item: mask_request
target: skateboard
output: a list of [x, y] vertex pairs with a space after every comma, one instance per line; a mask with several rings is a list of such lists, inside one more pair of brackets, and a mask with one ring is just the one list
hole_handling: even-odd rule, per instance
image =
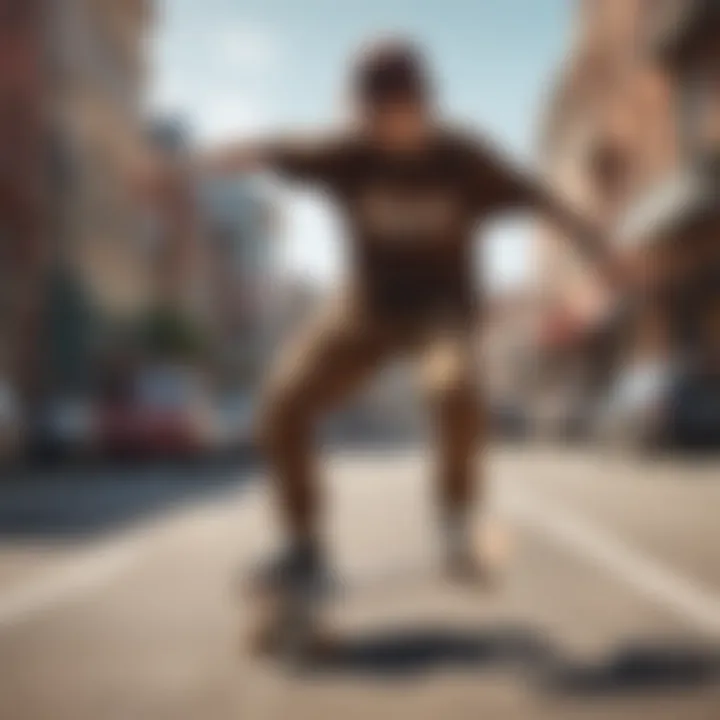
[[474, 577], [459, 577], [449, 574], [444, 564], [424, 561], [411, 565], [363, 574], [342, 582], [335, 582], [323, 588], [315, 588], [299, 593], [282, 594], [250, 587], [246, 596], [250, 632], [248, 638], [250, 651], [257, 656], [271, 657], [294, 664], [328, 660], [342, 648], [341, 640], [327, 621], [329, 605], [344, 600], [365, 600], [392, 593], [422, 593], [441, 583], [471, 591], [491, 591], [498, 586], [509, 551], [508, 538], [495, 530], [483, 538], [480, 554], [483, 561], [483, 571]]
[[247, 598], [249, 629], [248, 641], [251, 652], [256, 656], [272, 657], [295, 664], [302, 663], [326, 656], [332, 649], [331, 633], [324, 622], [325, 611], [327, 604], [334, 592], [328, 589], [315, 588], [299, 592], [293, 592], [285, 594], [257, 589], [250, 589]]

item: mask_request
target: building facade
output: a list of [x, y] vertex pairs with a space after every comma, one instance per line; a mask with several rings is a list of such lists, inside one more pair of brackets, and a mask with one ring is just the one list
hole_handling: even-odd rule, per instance
[[589, 268], [575, 257], [553, 228], [543, 228], [540, 233], [544, 298], [550, 319], [545, 351], [557, 369], [569, 363], [577, 367], [580, 384], [600, 389], [625, 366], [661, 359], [707, 356], [720, 341], [718, 322], [720, 299], [720, 206], [718, 202], [720, 107], [720, 4], [711, 0], [585, 0], [577, 4], [577, 32], [556, 83], [542, 135], [544, 164], [551, 182], [580, 209], [594, 217], [623, 254], [641, 270], [646, 283], [642, 297], [622, 313], [612, 314], [613, 303]]
[[146, 303], [151, 289], [141, 220], [132, 193], [132, 178], [146, 149], [141, 118], [141, 101], [145, 75], [145, 48], [152, 21], [152, 3], [148, 0], [0, 0], [0, 145], [3, 155], [0, 183], [0, 250], [4, 272], [13, 282], [2, 282], [2, 346], [6, 371], [27, 395], [42, 393], [83, 382], [91, 363], [89, 346], [98, 333], [90, 317], [123, 318]]
[[142, 199], [150, 235], [150, 265], [155, 305], [167, 308], [195, 322], [203, 322], [207, 313], [207, 262], [203, 223], [203, 211], [201, 194], [188, 166], [188, 160], [193, 142], [191, 130], [180, 117], [164, 117], [151, 123], [148, 133], [155, 163], [174, 168], [169, 174], [168, 181], [144, 194]]
[[48, 39], [53, 69], [53, 81], [48, 91], [53, 117], [54, 137], [63, 172], [58, 203], [66, 206], [66, 245], [61, 250], [61, 259], [73, 265], [104, 311], [125, 314], [146, 303], [151, 287], [139, 223], [141, 219], [133, 192], [133, 177], [147, 150], [141, 105], [146, 77], [146, 46], [152, 18], [151, 3], [146, 0], [131, 0], [121, 3], [104, 0], [63, 0], [50, 4]]
[[6, 381], [22, 384], [29, 392], [37, 361], [34, 339], [38, 331], [40, 289], [47, 261], [45, 242], [48, 210], [42, 146], [47, 130], [47, 118], [44, 111], [45, 84], [43, 55], [44, 41], [42, 18], [43, 7], [40, 0], [17, 1], [3, 0], [0, 4], [0, 326], [0, 372]]
[[273, 338], [274, 315], [280, 288], [275, 272], [276, 233], [277, 213], [269, 191], [252, 179], [240, 177], [208, 179], [199, 188], [202, 222], [203, 290], [204, 308], [215, 349], [216, 371], [221, 383], [239, 391], [246, 391], [256, 386], [266, 367]]

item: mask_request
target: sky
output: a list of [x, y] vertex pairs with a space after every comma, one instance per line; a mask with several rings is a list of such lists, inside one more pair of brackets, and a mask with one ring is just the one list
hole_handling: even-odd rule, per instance
[[[202, 143], [262, 136], [325, 125], [342, 117], [348, 62], [362, 42], [378, 35], [403, 35], [420, 42], [428, 51], [440, 89], [441, 101], [450, 116], [484, 129], [521, 162], [531, 164], [545, 98], [568, 44], [572, 0], [166, 0], [159, 10], [153, 46], [150, 97], [152, 110], [182, 115]], [[322, 283], [334, 283], [344, 270], [342, 230], [330, 207], [309, 191], [282, 191], [283, 229], [279, 245], [282, 265]], [[484, 270], [492, 287], [503, 288], [521, 282], [532, 272], [532, 225], [528, 219], [504, 220], [491, 230], [483, 246]]]

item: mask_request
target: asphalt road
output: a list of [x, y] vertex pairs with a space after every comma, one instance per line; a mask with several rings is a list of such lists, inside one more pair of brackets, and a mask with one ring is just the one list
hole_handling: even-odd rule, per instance
[[498, 549], [502, 581], [490, 591], [452, 588], [438, 578], [430, 466], [420, 453], [407, 450], [333, 456], [328, 465], [328, 533], [336, 565], [349, 590], [327, 612], [343, 642], [334, 659], [300, 673], [249, 655], [243, 641], [249, 616], [231, 581], [276, 542], [265, 485], [250, 470], [159, 470], [115, 475], [19, 479], [0, 486], [0, 719], [5, 720], [245, 720], [347, 718], [629, 719], [712, 720], [720, 715], [720, 463], [685, 460], [643, 461], [551, 448], [507, 449], [489, 453], [488, 527]]

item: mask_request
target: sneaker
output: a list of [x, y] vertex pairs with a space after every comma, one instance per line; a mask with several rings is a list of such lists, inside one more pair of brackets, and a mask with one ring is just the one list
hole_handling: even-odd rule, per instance
[[313, 650], [318, 641], [319, 623], [319, 601], [329, 586], [329, 577], [322, 556], [316, 549], [308, 547], [296, 547], [279, 554], [257, 570], [251, 580], [254, 604], [250, 614], [253, 618], [251, 640], [253, 649], [259, 654], [279, 652], [285, 655], [300, 657]]
[[299, 545], [285, 550], [256, 569], [251, 578], [251, 585], [256, 591], [287, 596], [322, 590], [328, 585], [328, 574], [322, 553], [313, 545]]

